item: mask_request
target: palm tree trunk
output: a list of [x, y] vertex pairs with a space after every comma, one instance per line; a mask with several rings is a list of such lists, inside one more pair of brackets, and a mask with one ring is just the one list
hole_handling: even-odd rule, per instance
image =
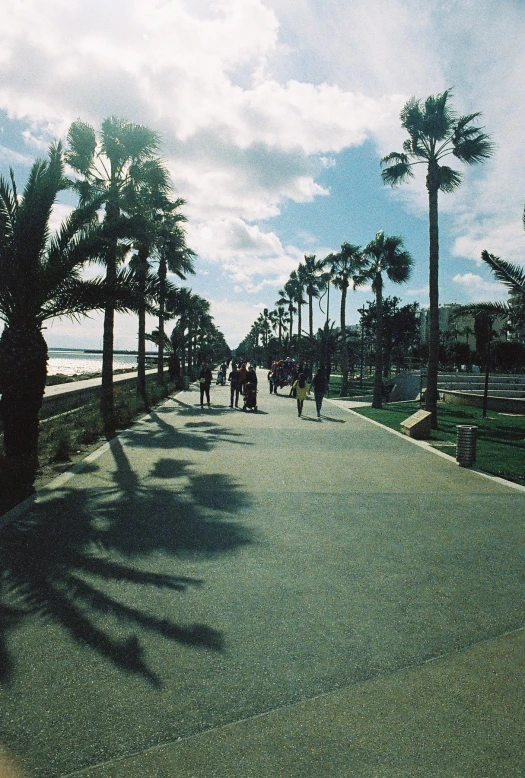
[[137, 384], [136, 391], [138, 396], [147, 404], [146, 387], [145, 363], [146, 325], [145, 300], [145, 278], [147, 270], [147, 262], [148, 250], [146, 246], [141, 244], [138, 250], [138, 268], [139, 290], [138, 313], [138, 334], [137, 357]]
[[31, 490], [38, 466], [39, 413], [44, 395], [47, 372], [47, 345], [37, 324], [33, 326], [22, 326], [16, 329], [5, 327], [0, 340], [0, 392], [2, 396], [0, 407], [4, 430], [4, 448], [6, 456], [4, 488], [10, 491], [24, 494]]
[[348, 348], [346, 330], [346, 300], [348, 285], [349, 285], [347, 279], [342, 282], [341, 295], [340, 321], [341, 335], [341, 363], [342, 381], [340, 395], [342, 397], [347, 395], [349, 387], [348, 374], [349, 369], [348, 364]]
[[101, 410], [106, 438], [113, 438], [116, 432], [116, 422], [114, 406], [113, 367], [114, 335], [114, 305], [113, 300], [116, 276], [116, 267], [111, 261], [108, 265], [106, 276], [107, 300], [104, 313], [101, 391]]
[[313, 295], [309, 293], [309, 332], [310, 338], [313, 338]]
[[376, 295], [376, 327], [375, 350], [375, 366], [374, 387], [372, 407], [380, 409], [382, 406], [383, 364], [383, 308], [382, 279], [380, 274], [377, 275], [374, 284]]
[[187, 358], [188, 374], [192, 375], [191, 374], [193, 369], [193, 334], [192, 323], [190, 319], [188, 326], [188, 339]]
[[[105, 282], [106, 290], [106, 301], [104, 313], [103, 334], [102, 372], [101, 383], [101, 409], [105, 434], [108, 439], [116, 435], [116, 421], [114, 405], [113, 368], [114, 336], [114, 302], [116, 289], [117, 267], [117, 243], [115, 239], [110, 249], [107, 261]], [[114, 222], [119, 217], [119, 208], [108, 201], [106, 205], [106, 219], [108, 223]]]
[[437, 404], [438, 394], [437, 390], [439, 359], [439, 302], [438, 279], [439, 257], [438, 208], [439, 171], [436, 164], [429, 163], [427, 179], [427, 187], [429, 195], [429, 351], [427, 373], [427, 385], [425, 407], [431, 414], [431, 425], [433, 429], [437, 429]]
[[298, 306], [298, 330], [297, 351], [297, 355], [300, 362], [301, 359], [301, 342], [302, 320], [302, 305], [299, 301]]
[[159, 281], [159, 321], [158, 325], [159, 337], [158, 353], [157, 372], [157, 382], [162, 385], [164, 382], [164, 337], [165, 339], [164, 324], [165, 301], [166, 293], [166, 283], [167, 269], [165, 259], [161, 258], [158, 269]]

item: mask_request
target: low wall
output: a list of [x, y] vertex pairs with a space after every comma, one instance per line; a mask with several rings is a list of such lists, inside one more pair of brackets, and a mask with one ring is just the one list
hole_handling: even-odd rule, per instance
[[[512, 413], [525, 415], [525, 398], [514, 398], [497, 396], [489, 394], [487, 400], [487, 408], [494, 411], [505, 413]], [[439, 389], [440, 398], [445, 401], [453, 404], [474, 407], [483, 407], [484, 395], [476, 393], [453, 390], [445, 390]]]
[[[46, 389], [39, 418], [43, 419], [81, 407], [93, 399], [100, 397], [101, 385], [101, 377], [94, 379], [89, 379], [50, 386]], [[114, 388], [137, 381], [137, 371], [128, 373], [114, 375]], [[146, 375], [157, 374], [157, 369], [147, 369]]]

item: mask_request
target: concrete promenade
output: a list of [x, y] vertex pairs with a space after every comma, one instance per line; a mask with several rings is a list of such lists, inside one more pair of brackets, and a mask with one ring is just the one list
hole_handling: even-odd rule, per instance
[[197, 389], [183, 392], [87, 459], [83, 470], [54, 484], [2, 528], [0, 536], [0, 743], [26, 764], [29, 778], [388, 778], [522, 778], [525, 773], [525, 655], [524, 604], [525, 491], [472, 472], [350, 412], [345, 402], [325, 401], [322, 422], [316, 421], [314, 400], [306, 400], [303, 418], [298, 419], [294, 399], [269, 394], [262, 370], [258, 414], [229, 408], [229, 388], [212, 386], [212, 409], [200, 410]]

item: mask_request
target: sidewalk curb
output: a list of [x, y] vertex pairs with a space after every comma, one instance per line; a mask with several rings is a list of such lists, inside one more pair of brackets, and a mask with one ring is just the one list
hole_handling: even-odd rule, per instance
[[[454, 466], [455, 460], [443, 452], [438, 450], [426, 441], [422, 441], [411, 438], [406, 435], [363, 415], [348, 407], [343, 407], [343, 410], [381, 428], [407, 442], [417, 446], [425, 450], [446, 460]], [[464, 468], [475, 474], [498, 484], [509, 487], [525, 494], [525, 486], [507, 480], [490, 474], [476, 468]], [[341, 407], [341, 401], [325, 398], [325, 399], [336, 407]]]

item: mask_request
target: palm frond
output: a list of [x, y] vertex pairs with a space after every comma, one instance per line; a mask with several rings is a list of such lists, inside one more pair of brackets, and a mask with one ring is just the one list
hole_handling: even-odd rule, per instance
[[482, 260], [491, 268], [497, 280], [503, 283], [518, 295], [525, 298], [525, 272], [523, 267], [507, 262], [500, 258], [491, 254], [484, 250], [481, 256]]
[[430, 139], [437, 143], [449, 136], [456, 121], [456, 116], [449, 104], [449, 100], [452, 95], [452, 90], [447, 90], [437, 95], [432, 95], [426, 98], [424, 106], [424, 116], [422, 133]]
[[455, 190], [460, 184], [462, 180], [462, 174], [447, 166], [440, 165], [438, 169], [439, 179], [439, 189], [444, 192], [449, 193]]
[[87, 176], [92, 167], [97, 145], [95, 130], [88, 124], [79, 119], [70, 125], [67, 137], [68, 148], [65, 154], [65, 162], [78, 173], [83, 176]]
[[107, 301], [106, 283], [103, 277], [87, 280], [71, 273], [55, 291], [52, 297], [42, 304], [36, 318], [41, 322], [53, 318], [67, 318], [78, 319], [94, 310], [103, 310]]
[[457, 158], [468, 164], [475, 164], [491, 157], [495, 149], [495, 145], [485, 133], [478, 131], [476, 135], [466, 135], [453, 141], [454, 144], [453, 153]]
[[412, 168], [412, 164], [406, 154], [402, 154], [393, 152], [381, 159], [381, 166], [384, 168], [380, 174], [384, 183], [393, 186], [406, 182], [410, 178], [415, 177]]
[[511, 307], [507, 303], [497, 302], [483, 302], [464, 305], [453, 311], [450, 318], [453, 321], [469, 316], [475, 316], [483, 314], [500, 319], [507, 319], [512, 315], [513, 311]]

